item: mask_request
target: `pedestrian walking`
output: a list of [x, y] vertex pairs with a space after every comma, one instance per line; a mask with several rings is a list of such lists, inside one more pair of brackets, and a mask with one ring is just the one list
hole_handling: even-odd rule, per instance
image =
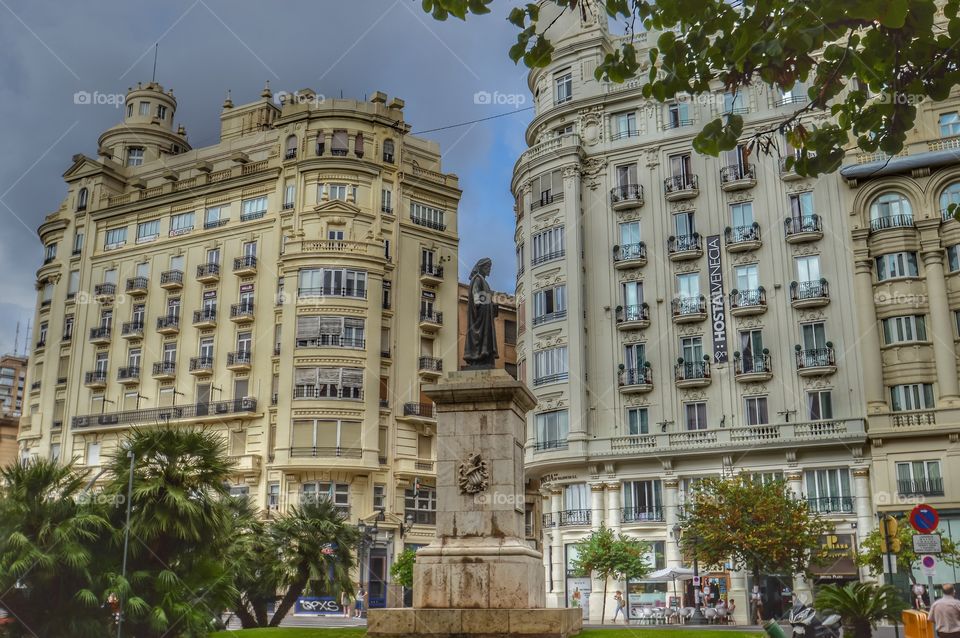
[[352, 614], [352, 600], [350, 594], [344, 589], [341, 594], [341, 598], [340, 600], [344, 618], [350, 618]]
[[955, 596], [955, 584], [943, 584], [943, 590], [944, 596], [931, 604], [929, 615], [939, 638], [960, 638], [960, 601]]
[[617, 622], [618, 615], [622, 615], [625, 624], [630, 623], [625, 610], [625, 602], [621, 591], [617, 590], [613, 596], [615, 608], [613, 622]]
[[358, 585], [357, 594], [355, 604], [355, 618], [361, 618], [366, 607], [367, 597], [367, 593], [362, 585]]

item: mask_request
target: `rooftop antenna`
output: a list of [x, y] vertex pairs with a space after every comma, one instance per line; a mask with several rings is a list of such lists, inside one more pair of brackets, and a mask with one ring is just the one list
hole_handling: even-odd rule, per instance
[[29, 349], [29, 343], [32, 326], [32, 320], [28, 320], [25, 334], [23, 356], [27, 356]]
[[155, 54], [154, 58], [153, 67], [152, 82], [155, 83], [158, 52], [159, 43], [157, 42], [155, 45]]
[[14, 345], [13, 349], [13, 353], [16, 357], [18, 354], [19, 335], [20, 329], [20, 321], [17, 321], [15, 335]]

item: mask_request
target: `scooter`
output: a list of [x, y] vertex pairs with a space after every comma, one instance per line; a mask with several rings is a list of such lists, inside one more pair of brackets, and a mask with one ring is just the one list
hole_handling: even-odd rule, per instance
[[792, 638], [839, 638], [841, 618], [839, 614], [833, 614], [822, 620], [817, 618], [815, 609], [798, 601], [788, 614], [788, 621], [792, 628]]

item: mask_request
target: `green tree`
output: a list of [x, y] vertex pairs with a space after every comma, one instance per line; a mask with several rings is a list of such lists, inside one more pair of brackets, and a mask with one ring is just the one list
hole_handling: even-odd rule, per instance
[[40, 636], [52, 638], [100, 638], [107, 627], [108, 613], [101, 609], [101, 602], [96, 592], [99, 578], [94, 549], [107, 536], [109, 524], [84, 488], [86, 473], [77, 473], [72, 463], [63, 465], [43, 459], [16, 462], [0, 471], [0, 603], [11, 612], [12, 624], [5, 628], [11, 637]]
[[[663, 102], [683, 94], [698, 95], [722, 89], [737, 95], [758, 83], [789, 90], [802, 87], [804, 107], [786, 113], [766, 128], [754, 132], [750, 144], [754, 151], [775, 152], [780, 133], [785, 133], [790, 144], [802, 152], [795, 163], [792, 155], [786, 160], [798, 173], [812, 175], [836, 170], [850, 146], [894, 155], [901, 151], [907, 132], [914, 128], [918, 102], [924, 99], [943, 100], [960, 80], [960, 61], [954, 49], [960, 35], [959, 0], [946, 0], [940, 17], [936, 0], [807, 0], [798, 3], [791, 0], [596, 0], [548, 0], [543, 3], [517, 3], [508, 18], [520, 31], [509, 57], [532, 68], [548, 65], [554, 52], [550, 30], [555, 10], [603, 12], [624, 24], [629, 36], [642, 30], [660, 32], [645, 56], [635, 36], [619, 42], [596, 69], [596, 78], [618, 83], [636, 77], [644, 79], [643, 96]], [[734, 147], [744, 134], [743, 118], [732, 111], [707, 122], [694, 141], [696, 151], [713, 155]], [[423, 0], [423, 9], [438, 19], [488, 13], [492, 0]], [[824, 114], [826, 121], [810, 122]]]
[[132, 453], [134, 472], [131, 506], [129, 557], [127, 578], [121, 576], [120, 561], [122, 550], [120, 535], [111, 552], [110, 590], [118, 594], [123, 605], [124, 623], [128, 634], [144, 637], [166, 636], [173, 632], [187, 636], [203, 636], [235, 596], [226, 557], [233, 541], [223, 532], [231, 529], [232, 520], [226, 485], [231, 473], [232, 463], [226, 455], [222, 436], [203, 430], [169, 428], [133, 429], [109, 463], [110, 480], [104, 492], [114, 497], [116, 504], [111, 513], [114, 526], [122, 531], [125, 525], [127, 487]]
[[748, 568], [758, 583], [761, 574], [809, 573], [809, 564], [818, 564], [822, 559], [821, 539], [832, 527], [820, 517], [810, 512], [806, 501], [796, 499], [783, 480], [762, 483], [742, 474], [734, 477], [724, 478], [709, 477], [697, 483], [693, 491], [687, 514], [681, 525], [681, 544], [686, 554], [691, 555], [695, 551], [698, 559], [708, 566], [720, 566], [732, 559], [735, 569]]
[[828, 585], [821, 587], [815, 601], [815, 608], [825, 614], [840, 614], [844, 630], [844, 635], [851, 635], [855, 638], [871, 638], [873, 630], [880, 620], [899, 621], [901, 612], [907, 607], [894, 586], [888, 585], [878, 586], [871, 583], [855, 582], [841, 587], [837, 585]]
[[405, 549], [395, 559], [390, 571], [393, 578], [394, 582], [405, 588], [413, 588], [413, 569], [416, 551], [412, 549]]
[[[883, 534], [881, 528], [875, 528], [863, 540], [855, 559], [858, 566], [867, 567], [875, 576], [885, 572], [884, 563], [886, 554], [882, 550]], [[897, 572], [908, 574], [911, 582], [916, 582], [913, 572], [920, 558], [913, 550], [912, 538], [917, 532], [909, 525], [908, 518], [898, 519], [898, 531], [897, 536], [900, 542], [900, 551], [896, 554]], [[947, 536], [942, 536], [942, 554], [938, 557], [941, 561], [950, 566], [960, 566], [960, 551], [954, 542]]]
[[612, 529], [601, 524], [601, 528], [574, 545], [577, 557], [573, 565], [574, 572], [580, 576], [593, 576], [602, 580], [604, 584], [601, 612], [601, 623], [605, 615], [608, 579], [626, 580], [632, 578], [641, 578], [649, 572], [650, 566], [645, 559], [645, 555], [649, 550], [649, 545], [642, 541], [628, 537], [622, 534], [616, 535]]

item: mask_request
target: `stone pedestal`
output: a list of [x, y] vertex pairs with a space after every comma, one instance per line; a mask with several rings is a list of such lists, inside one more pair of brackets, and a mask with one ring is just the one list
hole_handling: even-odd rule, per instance
[[545, 609], [543, 555], [524, 541], [524, 447], [527, 411], [536, 404], [533, 396], [526, 387], [501, 370], [451, 372], [438, 383], [423, 390], [435, 402], [437, 417], [437, 539], [417, 552], [414, 568], [414, 609], [376, 609], [369, 611], [368, 634], [380, 638], [428, 634], [435, 638], [474, 636], [486, 638], [513, 636], [563, 638], [580, 632], [581, 618], [579, 609]]

